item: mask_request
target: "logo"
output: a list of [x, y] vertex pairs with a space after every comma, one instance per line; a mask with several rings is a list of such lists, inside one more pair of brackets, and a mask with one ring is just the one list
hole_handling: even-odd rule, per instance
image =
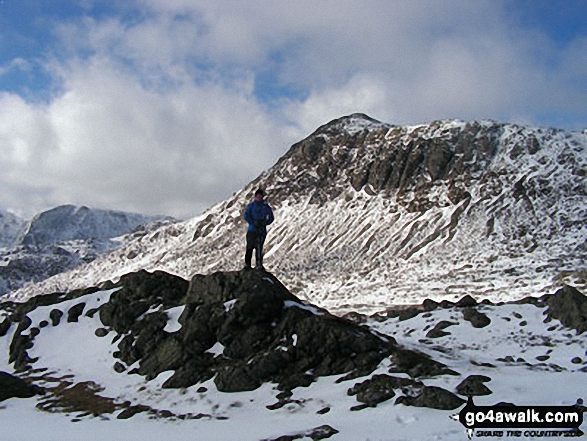
[[466, 428], [469, 439], [473, 437], [522, 437], [578, 437], [584, 434], [579, 428], [583, 422], [583, 413], [585, 409], [580, 398], [574, 406], [521, 406], [506, 404], [500, 404], [492, 406], [478, 406], [474, 404], [473, 398], [469, 397], [467, 403], [458, 414], [452, 416], [453, 420], [457, 420]]

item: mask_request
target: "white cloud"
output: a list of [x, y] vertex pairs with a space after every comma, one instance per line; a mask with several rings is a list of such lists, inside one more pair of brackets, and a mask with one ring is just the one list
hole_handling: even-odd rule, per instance
[[[293, 143], [327, 121], [352, 112], [363, 112], [390, 123], [414, 123], [443, 118], [490, 118], [533, 122], [545, 114], [566, 111], [585, 116], [586, 40], [579, 40], [561, 49], [551, 44], [546, 35], [512, 27], [499, 1], [399, 1], [373, 0], [366, 2], [346, 0], [280, 2], [257, 0], [246, 1], [136, 0], [146, 12], [131, 20], [114, 17], [104, 19], [86, 18], [57, 26], [60, 43], [46, 65], [60, 91], [46, 104], [25, 101], [13, 93], [0, 94], [0, 137], [3, 192], [0, 205], [15, 207], [23, 204], [34, 210], [68, 202], [182, 216], [194, 214], [235, 191], [273, 163]], [[270, 69], [271, 86], [290, 87], [301, 92], [296, 98], [279, 96], [258, 98], [259, 80]], [[20, 60], [0, 68], [0, 75], [11, 69], [25, 69], [30, 61]]]

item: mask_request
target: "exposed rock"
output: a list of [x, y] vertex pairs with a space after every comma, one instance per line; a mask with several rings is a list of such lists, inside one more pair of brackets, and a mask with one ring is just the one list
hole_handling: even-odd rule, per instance
[[464, 380], [456, 387], [457, 393], [464, 396], [479, 396], [492, 394], [492, 392], [484, 383], [492, 380], [490, 378], [485, 376], [479, 375], [470, 375]]
[[24, 380], [5, 372], [0, 372], [0, 402], [12, 398], [29, 398], [41, 393], [43, 390], [38, 387], [32, 386]]
[[356, 395], [357, 401], [368, 405], [369, 406], [374, 406], [395, 396], [394, 389], [400, 389], [406, 386], [411, 385], [415, 382], [409, 379], [397, 377], [382, 374], [380, 375], [375, 375], [371, 378], [355, 385], [348, 390], [349, 395]]
[[0, 337], [4, 337], [8, 332], [12, 324], [10, 319], [7, 317], [1, 322], [0, 323]]
[[466, 308], [477, 306], [477, 302], [472, 296], [468, 295], [466, 295], [457, 302], [455, 306], [459, 307]]
[[416, 396], [404, 396], [400, 397], [396, 400], [396, 404], [402, 404], [410, 406], [425, 407], [443, 410], [453, 410], [458, 408], [466, 402], [454, 394], [442, 388], [433, 386], [426, 386], [422, 388], [421, 393]]
[[448, 327], [457, 325], [457, 323], [447, 321], [443, 320], [436, 324], [426, 335], [427, 338], [437, 338], [445, 336], [450, 334], [450, 333], [443, 330]]
[[434, 301], [434, 300], [429, 299], [425, 299], [422, 304], [424, 310], [427, 311], [432, 311], [438, 308], [439, 307], [439, 303]]
[[314, 441], [316, 441], [329, 438], [336, 434], [340, 432], [328, 425], [324, 425], [319, 427], [306, 431], [298, 433], [291, 435], [286, 435], [276, 438], [269, 440], [267, 439], [262, 441], [293, 441], [298, 439], [302, 439], [309, 438]]
[[[111, 296], [110, 301], [101, 307], [100, 316], [104, 325], [126, 335], [119, 344], [118, 357], [128, 366], [140, 361], [137, 373], [151, 379], [165, 371], [173, 370], [174, 374], [166, 382], [163, 387], [187, 387], [213, 378], [219, 391], [232, 392], [256, 389], [265, 381], [274, 381], [284, 389], [307, 385], [319, 376], [356, 372], [365, 375], [373, 371], [384, 357], [389, 356], [395, 346], [393, 339], [375, 335], [368, 329], [332, 315], [325, 311], [304, 303], [293, 295], [271, 274], [257, 271], [243, 271], [194, 276], [189, 286], [170, 275], [141, 272], [128, 275], [122, 278], [118, 285], [123, 287]], [[168, 318], [164, 311], [145, 313], [161, 305], [165, 309], [182, 305], [186, 305], [179, 319], [181, 328], [172, 334], [164, 331]]]
[[587, 297], [575, 288], [567, 285], [560, 289], [552, 296], [547, 301], [548, 307], [546, 314], [551, 318], [557, 319], [565, 326], [575, 329], [579, 333], [587, 332]]
[[489, 325], [491, 322], [490, 318], [486, 315], [480, 312], [476, 309], [472, 307], [467, 307], [463, 309], [463, 318], [471, 323], [472, 326], [476, 328], [482, 328]]
[[86, 305], [87, 304], [83, 302], [73, 306], [69, 309], [68, 314], [67, 322], [70, 323], [77, 323], [79, 319], [79, 318], [83, 312]]
[[451, 370], [441, 363], [433, 360], [427, 355], [414, 351], [401, 348], [397, 348], [394, 352], [392, 358], [394, 362], [395, 366], [390, 369], [390, 373], [397, 372], [404, 372], [408, 374], [413, 378], [424, 377], [430, 377], [440, 375], [459, 375], [459, 374]]
[[62, 311], [58, 309], [52, 309], [49, 316], [52, 324], [54, 327], [59, 325], [61, 319], [63, 315]]
[[109, 332], [107, 329], [103, 328], [99, 328], [94, 331], [96, 332], [94, 332], [97, 337], [105, 337]]
[[188, 287], [188, 282], [181, 278], [159, 271], [151, 273], [143, 270], [122, 277], [116, 285], [122, 288], [110, 295], [110, 300], [100, 308], [100, 319], [104, 325], [111, 327], [119, 333], [123, 334], [129, 331], [136, 319], [149, 310], [151, 306], [162, 305], [166, 308], [178, 306]]

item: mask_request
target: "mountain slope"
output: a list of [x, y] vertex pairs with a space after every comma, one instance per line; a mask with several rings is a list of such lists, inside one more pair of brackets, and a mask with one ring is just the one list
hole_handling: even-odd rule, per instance
[[401, 127], [381, 123], [358, 113], [326, 124], [292, 148], [272, 167], [232, 197], [190, 221], [165, 227], [87, 265], [16, 294], [22, 298], [37, 293], [91, 285], [141, 268], [166, 270], [181, 276], [241, 268], [244, 251], [242, 210], [257, 187], [265, 187], [276, 216], [266, 243], [266, 263], [295, 294], [338, 312], [361, 308], [375, 311], [393, 303], [419, 303], [423, 297], [455, 299], [468, 294], [499, 300], [551, 292], [564, 281], [582, 287], [585, 283], [587, 224], [587, 134], [491, 122], [439, 121], [424, 125]]

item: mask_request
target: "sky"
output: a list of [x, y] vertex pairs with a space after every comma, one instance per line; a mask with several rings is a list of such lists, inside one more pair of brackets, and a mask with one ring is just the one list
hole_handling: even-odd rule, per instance
[[230, 196], [276, 162], [292, 145], [332, 119], [358, 111], [391, 124], [419, 124], [441, 119], [486, 119], [574, 130], [587, 129], [587, 1], [575, 0], [246, 0], [0, 0], [0, 208], [25, 217], [60, 204], [70, 203], [94, 207], [189, 218]]

